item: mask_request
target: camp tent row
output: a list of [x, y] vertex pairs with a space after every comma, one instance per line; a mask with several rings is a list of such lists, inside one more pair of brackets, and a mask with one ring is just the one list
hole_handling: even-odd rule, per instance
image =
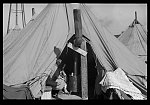
[[[4, 58], [3, 62], [4, 66], [3, 71], [3, 84], [7, 86], [15, 85], [13, 87], [18, 87], [22, 85], [22, 83], [30, 83], [30, 89], [34, 97], [38, 97], [42, 95], [41, 94], [42, 85], [44, 85], [47, 78], [47, 75], [51, 73], [51, 69], [56, 61], [56, 56], [54, 52], [54, 46], [62, 50], [63, 50], [67, 44], [67, 42], [75, 33], [74, 27], [73, 8], [72, 4], [48, 4], [37, 17], [24, 28], [20, 32], [18, 36], [10, 45], [4, 47], [3, 52], [3, 58]], [[141, 77], [147, 77], [147, 65], [141, 61], [134, 55], [116, 38], [108, 32], [105, 28], [98, 24], [98, 20], [90, 10], [85, 4], [80, 4], [79, 7], [81, 12], [82, 26], [82, 31], [83, 35], [87, 37], [90, 41], [89, 42], [100, 64], [104, 67], [106, 71], [113, 71], [119, 68], [123, 69], [126, 74], [129, 78], [131, 82], [139, 88], [143, 94], [147, 94], [147, 80]]]
[[126, 30], [126, 31], [121, 34], [118, 38], [130, 51], [143, 61], [145, 62], [146, 61], [147, 63], [147, 33], [143, 26], [137, 19], [136, 12], [135, 13], [135, 18], [134, 20], [129, 26]]

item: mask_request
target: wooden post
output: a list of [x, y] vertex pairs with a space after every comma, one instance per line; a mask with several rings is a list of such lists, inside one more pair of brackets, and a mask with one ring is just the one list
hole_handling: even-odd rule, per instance
[[[88, 97], [88, 81], [87, 68], [87, 56], [85, 56], [81, 55], [81, 86], [82, 90], [81, 88], [82, 92], [82, 97], [83, 99], [87, 99]], [[86, 50], [86, 41], [84, 40], [81, 45], [81, 50], [82, 48], [85, 52]]]
[[77, 76], [78, 72], [77, 74], [78, 69], [77, 71], [78, 67], [78, 56], [76, 52], [74, 52], [74, 72], [73, 76], [74, 80], [74, 85], [73, 83], [74, 86], [72, 87], [74, 87], [72, 92], [78, 92], [78, 88], [77, 90], [78, 87], [77, 84], [78, 86], [77, 80]]
[[[78, 40], [78, 39], [80, 35], [79, 32], [80, 34], [79, 29], [80, 31], [79, 25], [80, 23], [78, 18], [79, 18], [78, 14], [79, 16], [79, 10], [75, 9], [73, 10], [74, 16], [74, 23], [75, 31], [75, 35], [76, 39], [75, 39], [76, 42], [74, 44], [75, 47], [77, 42], [76, 40]], [[79, 92], [77, 91], [78, 89], [77, 90], [78, 85], [77, 87], [78, 83], [77, 82], [78, 79], [77, 76], [78, 78], [77, 74], [78, 76], [77, 70], [78, 72], [77, 68], [78, 70], [78, 64], [77, 66], [78, 62], [78, 55], [75, 51], [74, 53], [74, 76], [73, 74], [74, 78], [74, 81], [73, 92]]]
[[[75, 35], [76, 38], [74, 43], [76, 46], [80, 46], [82, 48], [80, 49], [86, 50], [86, 43], [83, 39], [82, 41], [82, 24], [81, 17], [81, 13], [79, 9], [75, 9], [73, 10], [74, 16], [75, 33], [76, 37]], [[81, 85], [82, 97], [83, 99], [88, 98], [88, 88], [87, 73], [87, 57], [85, 57], [81, 55]]]

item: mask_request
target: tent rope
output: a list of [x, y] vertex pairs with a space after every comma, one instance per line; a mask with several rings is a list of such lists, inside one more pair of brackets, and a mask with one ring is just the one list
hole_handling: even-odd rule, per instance
[[[142, 29], [146, 35], [148, 34], [147, 33], [145, 29], [144, 29], [142, 24], [140, 24], [142, 28]], [[148, 36], [146, 36], [146, 37], [147, 37]]]
[[[13, 85], [9, 85], [10, 87], [18, 85], [23, 85], [27, 84], [25, 85], [30, 86], [42, 78], [42, 77], [47, 76], [49, 75], [45, 73], [40, 74], [43, 76], [37, 76], [29, 80], [22, 83], [15, 84]], [[38, 79], [35, 81], [34, 81], [37, 77]], [[31, 84], [30, 84], [33, 80], [34, 82]], [[47, 75], [42, 75], [42, 74], [46, 74]]]
[[136, 28], [140, 34], [142, 38], [144, 41], [145, 42], [147, 42], [144, 38], [138, 27], [137, 27], [135, 24]]
[[[144, 51], [146, 52], [146, 51], [142, 42], [140, 37], [138, 33], [137, 33], [140, 43], [141, 44]], [[142, 36], [139, 30], [137, 29], [139, 32], [141, 36]], [[144, 40], [144, 39], [143, 38], [143, 40]]]

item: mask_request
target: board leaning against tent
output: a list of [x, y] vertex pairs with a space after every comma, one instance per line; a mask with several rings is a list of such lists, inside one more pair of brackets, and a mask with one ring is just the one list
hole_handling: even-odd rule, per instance
[[[63, 50], [67, 44], [68, 40], [73, 36], [75, 32], [74, 28], [73, 13], [73, 8], [71, 4], [48, 4], [39, 15], [35, 18], [33, 22], [29, 23], [24, 29], [22, 29], [17, 40], [16, 40], [3, 51], [4, 62], [3, 75], [3, 84], [8, 86], [12, 85], [25, 83], [30, 84], [29, 86], [32, 93], [35, 98], [41, 97], [42, 93], [41, 92], [42, 86], [44, 85], [48, 75], [51, 73], [51, 69], [56, 61], [56, 56], [54, 52], [54, 46]], [[120, 42], [113, 36], [108, 32], [99, 24], [98, 24], [97, 20], [93, 14], [85, 4], [81, 4], [80, 6], [82, 23], [83, 35], [87, 37], [90, 41], [89, 42], [96, 57], [98, 61], [104, 68], [106, 72], [110, 71], [114, 71], [118, 68], [121, 68], [125, 73], [129, 79], [141, 92], [141, 94], [147, 94], [147, 80], [143, 77], [147, 77], [147, 71], [146, 64], [141, 61], [133, 54]]]

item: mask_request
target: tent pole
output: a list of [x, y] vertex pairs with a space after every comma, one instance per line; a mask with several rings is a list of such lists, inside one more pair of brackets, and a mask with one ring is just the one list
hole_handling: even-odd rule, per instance
[[78, 92], [77, 86], [78, 87], [77, 79], [78, 75], [77, 77], [78, 73], [77, 75], [78, 65], [78, 55], [75, 51], [74, 54], [74, 76], [73, 74], [74, 78], [74, 87], [73, 85], [74, 89], [73, 87], [73, 92]]
[[21, 4], [21, 9], [22, 17], [22, 21], [23, 29], [25, 27], [24, 24], [24, 19], [23, 8], [23, 4]]
[[25, 17], [24, 4], [21, 4], [21, 9], [22, 13], [21, 11], [22, 15], [22, 22], [23, 28], [26, 26]]
[[[81, 55], [81, 86], [82, 90], [81, 88], [82, 92], [82, 97], [83, 99], [87, 99], [88, 97], [88, 77], [87, 73], [88, 75], [87, 70], [87, 56], [85, 56]], [[84, 49], [82, 50], [87, 51], [86, 46], [86, 41], [84, 40], [81, 44], [81, 49]]]
[[18, 7], [18, 4], [16, 2], [16, 25], [18, 25], [18, 13], [17, 15], [18, 9], [17, 11]]
[[[74, 18], [75, 32], [75, 36], [76, 38], [74, 42], [75, 46], [79, 47], [80, 45], [81, 49], [86, 50], [86, 44], [84, 40], [82, 38], [82, 24], [81, 17], [81, 13], [80, 9], [75, 9], [73, 10]], [[84, 99], [88, 98], [88, 86], [87, 82], [88, 84], [87, 77], [87, 57], [85, 57], [81, 55], [81, 87], [82, 95], [82, 99]], [[76, 68], [75, 73], [77, 70]], [[76, 57], [77, 59], [77, 56]]]
[[11, 8], [12, 4], [10, 3], [9, 15], [8, 20], [7, 33], [8, 35], [9, 31], [10, 20]]
[[24, 20], [24, 28], [26, 25], [25, 14], [24, 4], [23, 3], [23, 8]]

